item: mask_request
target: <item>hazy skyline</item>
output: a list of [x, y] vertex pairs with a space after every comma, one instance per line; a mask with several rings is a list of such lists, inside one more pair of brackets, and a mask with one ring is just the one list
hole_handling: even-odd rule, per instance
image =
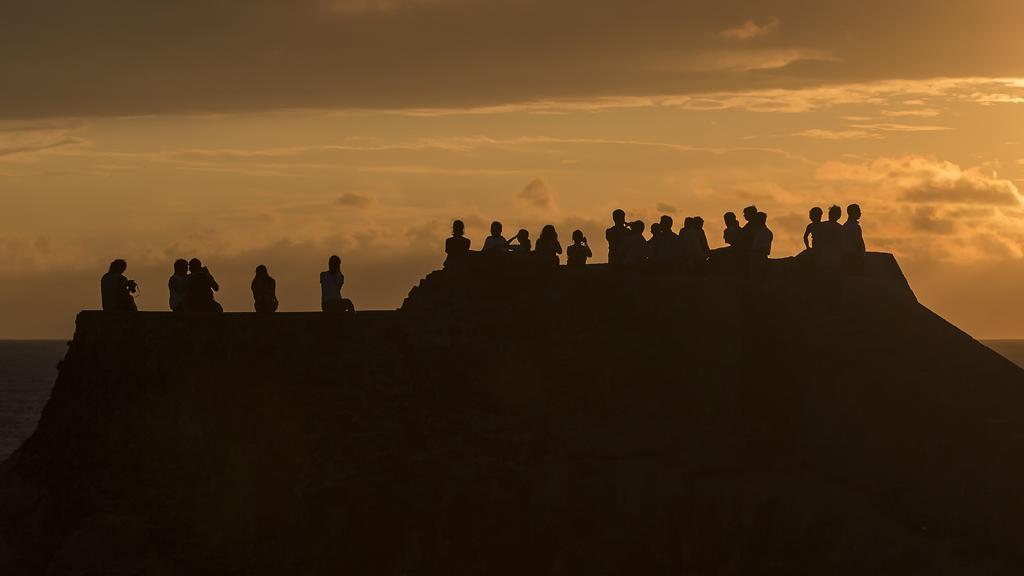
[[1024, 40], [1016, 29], [1024, 4], [1010, 1], [863, 3], [610, 1], [340, 0], [217, 2], [101, 2], [7, 2], [0, 31], [0, 257], [0, 338], [69, 337], [76, 311], [99, 306], [98, 279], [115, 256], [129, 260], [128, 276], [140, 280], [142, 308], [166, 309], [166, 281], [174, 258], [199, 256], [224, 286], [219, 298], [228, 310], [251, 310], [248, 283], [256, 264], [266, 264], [278, 281], [282, 310], [318, 309], [317, 275], [333, 252], [342, 256], [349, 295], [360, 308], [397, 307], [412, 284], [443, 261], [443, 242], [453, 218], [465, 219], [475, 249], [480, 247], [491, 219], [503, 220], [506, 230], [554, 223], [564, 242], [577, 226], [587, 232], [601, 261], [610, 210], [621, 206], [634, 218], [703, 215], [711, 244], [720, 245], [721, 213], [755, 203], [767, 213], [776, 238], [773, 257], [796, 254], [809, 207], [860, 202], [868, 249], [895, 253], [922, 302], [978, 338], [1024, 338], [1024, 309], [1018, 303], [1024, 280], [1024, 62]]

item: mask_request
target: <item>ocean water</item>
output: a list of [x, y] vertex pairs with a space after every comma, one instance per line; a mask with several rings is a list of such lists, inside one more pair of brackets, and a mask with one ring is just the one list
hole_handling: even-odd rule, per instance
[[[57, 374], [57, 363], [63, 358], [67, 348], [66, 341], [0, 341], [0, 462], [18, 447], [34, 430], [51, 390]], [[983, 343], [1024, 368], [1024, 340], [991, 340]]]
[[57, 376], [57, 364], [64, 356], [67, 350], [66, 341], [0, 341], [0, 462], [18, 447], [34, 430]]

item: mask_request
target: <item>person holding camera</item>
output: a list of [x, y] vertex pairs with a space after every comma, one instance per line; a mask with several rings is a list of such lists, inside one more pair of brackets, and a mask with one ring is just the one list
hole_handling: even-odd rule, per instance
[[592, 251], [589, 246], [588, 242], [582, 231], [578, 229], [573, 232], [572, 237], [573, 244], [567, 248], [567, 265], [570, 267], [582, 267], [586, 265], [587, 260], [593, 256]]
[[101, 277], [101, 302], [103, 311], [136, 311], [137, 307], [133, 296], [138, 290], [137, 282], [129, 279], [123, 275], [127, 268], [127, 262], [122, 259], [115, 259], [110, 265], [107, 273]]
[[189, 275], [185, 285], [184, 311], [192, 313], [216, 313], [223, 312], [223, 307], [214, 299], [214, 292], [219, 291], [219, 285], [209, 271], [198, 258], [194, 258], [189, 261]]

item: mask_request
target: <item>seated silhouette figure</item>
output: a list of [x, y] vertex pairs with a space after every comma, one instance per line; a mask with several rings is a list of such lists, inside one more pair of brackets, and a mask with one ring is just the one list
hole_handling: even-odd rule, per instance
[[103, 275], [100, 282], [101, 294], [101, 306], [104, 311], [136, 311], [137, 307], [133, 295], [137, 290], [137, 285], [133, 280], [129, 280], [124, 274], [127, 269], [127, 262], [122, 259], [115, 259], [109, 264], [108, 272]]
[[345, 281], [344, 275], [341, 271], [341, 260], [339, 256], [333, 254], [328, 260], [328, 270], [321, 272], [319, 277], [322, 296], [321, 300], [322, 310], [327, 313], [355, 313], [354, 306], [350, 300], [342, 297], [341, 291]]
[[532, 242], [530, 238], [528, 230], [524, 229], [520, 229], [517, 233], [508, 243], [508, 252], [514, 255], [526, 256], [532, 251]]
[[847, 208], [847, 221], [843, 224], [842, 237], [842, 242], [844, 265], [850, 273], [859, 273], [863, 271], [864, 260], [866, 249], [861, 227], [859, 223], [861, 216], [861, 207], [857, 204], [850, 204]]
[[182, 311], [185, 298], [185, 292], [188, 279], [188, 262], [183, 259], [176, 259], [173, 265], [173, 274], [168, 278], [169, 306], [172, 311]]
[[588, 261], [593, 255], [586, 238], [581, 230], [577, 229], [572, 234], [573, 243], [567, 249], [567, 266], [573, 268], [584, 267]]
[[198, 258], [192, 258], [189, 262], [189, 274], [185, 284], [185, 294], [182, 306], [183, 310], [190, 313], [218, 313], [223, 312], [222, 306], [215, 300], [214, 292], [219, 291], [219, 285], [213, 276]]
[[508, 250], [508, 241], [502, 235], [503, 227], [501, 222], [493, 221], [490, 227], [490, 236], [487, 237], [483, 246], [482, 253], [490, 255], [494, 255], [505, 254]]
[[731, 212], [726, 212], [723, 217], [725, 225], [723, 233], [723, 239], [728, 248], [737, 247], [742, 241], [742, 229], [735, 213]]
[[614, 266], [618, 266], [625, 263], [625, 240], [631, 236], [631, 230], [626, 224], [626, 213], [621, 209], [615, 209], [612, 214], [613, 226], [606, 230], [605, 235], [608, 245], [608, 263]]
[[815, 231], [822, 221], [823, 215], [823, 210], [819, 207], [813, 207], [809, 212], [809, 217], [810, 221], [807, 226], [803, 235], [803, 242], [806, 250], [811, 250], [814, 245], [813, 243]]
[[261, 264], [257, 266], [254, 277], [251, 283], [251, 290], [253, 295], [255, 311], [261, 313], [270, 313], [275, 312], [278, 308], [279, 304], [276, 294], [276, 281], [269, 274], [266, 266]]
[[558, 238], [557, 232], [554, 226], [549, 224], [544, 226], [540, 234], [537, 239], [535, 247], [535, 254], [538, 261], [542, 266], [550, 266], [557, 267], [560, 263], [560, 256], [563, 250]]
[[447, 239], [445, 243], [445, 248], [446, 258], [444, 262], [444, 267], [446, 268], [463, 265], [467, 258], [470, 250], [471, 240], [465, 237], [465, 228], [464, 223], [460, 220], [454, 220], [452, 227], [452, 236]]

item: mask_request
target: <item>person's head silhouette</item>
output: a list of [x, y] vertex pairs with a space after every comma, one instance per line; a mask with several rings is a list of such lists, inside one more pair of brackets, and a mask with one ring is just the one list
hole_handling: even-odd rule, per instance
[[767, 221], [767, 214], [764, 212], [757, 212], [755, 216], [755, 222], [760, 226], [765, 226]]
[[577, 229], [572, 232], [572, 239], [574, 243], [578, 244], [582, 244], [585, 239], [582, 230]]
[[465, 227], [464, 223], [460, 220], [455, 220], [452, 226], [453, 232], [453, 236], [459, 237], [463, 236], [465, 231]]
[[328, 270], [333, 273], [339, 273], [341, 266], [341, 261], [340, 257], [336, 255], [332, 255], [329, 259], [328, 266]]
[[738, 226], [739, 224], [736, 214], [732, 212], [726, 212], [723, 217], [726, 225], [728, 227]]
[[174, 263], [174, 274], [179, 275], [183, 275], [187, 274], [188, 270], [188, 262], [183, 259], [177, 259]]
[[756, 206], [752, 205], [744, 208], [743, 213], [744, 219], [748, 222], [752, 222], [758, 212]]
[[838, 206], [834, 205], [829, 208], [828, 215], [829, 221], [834, 222], [838, 222], [842, 214], [842, 209]]
[[197, 258], [193, 258], [188, 262], [189, 272], [194, 273], [200, 272], [203, 268], [202, 262]]
[[118, 274], [122, 274], [126, 271], [127, 267], [127, 262], [122, 259], [114, 259], [110, 264], [108, 270], [111, 273]]
[[809, 219], [813, 222], [821, 222], [823, 217], [823, 210], [819, 207], [813, 207], [809, 212]]
[[861, 207], [857, 204], [850, 204], [847, 208], [848, 219], [857, 222], [861, 217]]
[[683, 228], [685, 229], [689, 229], [693, 228], [693, 217], [685, 217], [684, 219]]
[[693, 217], [692, 222], [695, 229], [702, 230], [704, 225], [704, 221], [702, 217], [698, 216], [697, 217]]
[[268, 271], [266, 266], [261, 264], [256, 267], [255, 272], [256, 277], [265, 277], [269, 276]]
[[626, 215], [623, 209], [615, 209], [612, 214], [612, 218], [615, 225], [625, 225], [625, 221]]
[[549, 224], [544, 226], [540, 234], [540, 238], [543, 238], [549, 240], [557, 240], [558, 237], [557, 232], [554, 226]]
[[[657, 236], [660, 232], [660, 224], [656, 222], [651, 224], [650, 230], [652, 237]], [[638, 224], [640, 224], [641, 231], [642, 233], [643, 223], [638, 221], [637, 223], [631, 224], [630, 227], [632, 229]]]
[[515, 238], [521, 243], [528, 242], [530, 237], [528, 230], [524, 229], [520, 229], [517, 233]]
[[[645, 229], [645, 222], [637, 220], [629, 224], [629, 228], [633, 234], [642, 235]], [[653, 223], [652, 230], [658, 225]]]
[[659, 221], [659, 232], [662, 233], [671, 234], [673, 226], [673, 221], [672, 217], [667, 215], [662, 215]]
[[493, 236], [500, 236], [502, 232], [503, 228], [502, 224], [498, 221], [494, 221], [490, 226], [490, 234]]

